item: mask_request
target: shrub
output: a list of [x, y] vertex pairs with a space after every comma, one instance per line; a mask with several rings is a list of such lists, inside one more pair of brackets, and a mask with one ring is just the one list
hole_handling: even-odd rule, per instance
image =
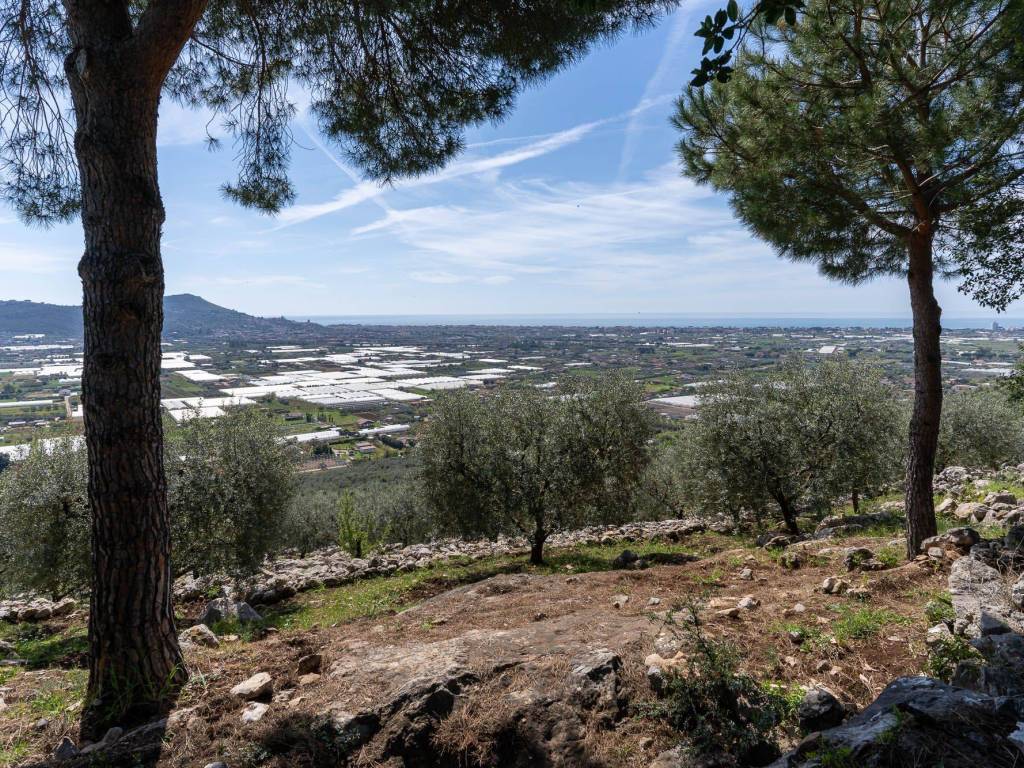
[[938, 595], [927, 602], [924, 607], [925, 616], [932, 625], [942, 622], [952, 622], [955, 618], [955, 612], [953, 608], [950, 594], [946, 593]]
[[778, 755], [777, 735], [792, 706], [786, 692], [774, 686], [765, 686], [751, 676], [738, 670], [739, 656], [728, 642], [706, 638], [702, 630], [697, 605], [691, 604], [686, 607], [682, 621], [670, 620], [670, 627], [679, 632], [689, 645], [686, 670], [669, 676], [656, 713], [673, 728], [685, 736], [692, 750], [699, 755], [728, 755], [744, 763], [765, 764]]
[[927, 669], [928, 674], [947, 683], [951, 681], [958, 666], [961, 662], [973, 660], [981, 660], [981, 655], [965, 638], [954, 635], [947, 635], [939, 638], [931, 647], [928, 654]]
[[0, 593], [24, 590], [48, 595], [55, 599], [85, 589], [89, 583], [91, 526], [87, 490], [87, 452], [68, 437], [49, 444], [36, 443], [31, 447], [28, 457], [0, 475]]
[[354, 491], [355, 503], [374, 540], [379, 542], [408, 544], [424, 542], [436, 538], [439, 532], [437, 520], [425, 503], [420, 487], [413, 481], [405, 480], [391, 483], [377, 482], [367, 484]]
[[421, 543], [435, 538], [438, 532], [434, 518], [424, 506], [418, 486], [410, 480], [388, 482], [372, 481], [355, 488], [332, 488], [296, 496], [291, 503], [282, 529], [280, 549], [298, 549], [302, 554], [335, 544], [355, 554], [356, 549], [364, 554], [372, 547], [384, 543]]
[[373, 521], [366, 513], [365, 507], [358, 506], [354, 495], [350, 492], [346, 492], [338, 499], [337, 506], [338, 538], [340, 546], [354, 557], [361, 558], [364, 552], [364, 547], [367, 551], [376, 543]]

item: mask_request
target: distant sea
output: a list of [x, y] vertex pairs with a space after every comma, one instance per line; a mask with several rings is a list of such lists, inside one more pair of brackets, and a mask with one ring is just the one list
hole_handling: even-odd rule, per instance
[[[615, 315], [560, 314], [546, 315], [521, 315], [503, 314], [487, 315], [467, 314], [437, 315], [328, 315], [288, 316], [288, 319], [302, 322], [309, 321], [325, 325], [438, 326], [545, 326], [606, 328], [613, 327], [746, 328], [820, 328], [909, 329], [912, 321], [907, 317], [754, 316], [735, 316], [652, 314], [639, 313]], [[943, 318], [944, 329], [991, 329], [993, 320], [1006, 329], [1024, 328], [1024, 318], [951, 318]]]

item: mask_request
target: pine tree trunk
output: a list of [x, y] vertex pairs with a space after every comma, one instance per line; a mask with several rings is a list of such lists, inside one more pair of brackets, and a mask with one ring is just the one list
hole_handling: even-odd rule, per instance
[[852, 510], [855, 515], [859, 513], [859, 492], [855, 489], [851, 494]]
[[916, 557], [921, 541], [937, 534], [933, 494], [933, 474], [938, 441], [943, 396], [941, 379], [940, 320], [941, 310], [935, 298], [933, 285], [932, 237], [915, 234], [910, 243], [908, 279], [913, 317], [914, 361], [915, 384], [913, 409], [910, 423], [905, 498], [908, 560]]
[[90, 677], [81, 728], [84, 737], [97, 738], [110, 726], [135, 724], [166, 712], [187, 676], [177, 639], [171, 602], [172, 583], [160, 397], [161, 334], [164, 284], [160, 245], [164, 211], [158, 188], [156, 134], [161, 80], [144, 66], [151, 61], [141, 57], [129, 18], [111, 11], [108, 19], [86, 14], [73, 29], [76, 47], [66, 62], [77, 122], [75, 142], [82, 187], [82, 218], [86, 246], [78, 268], [83, 284], [85, 358], [82, 391], [89, 462], [89, 497], [92, 513], [92, 586], [89, 623]]

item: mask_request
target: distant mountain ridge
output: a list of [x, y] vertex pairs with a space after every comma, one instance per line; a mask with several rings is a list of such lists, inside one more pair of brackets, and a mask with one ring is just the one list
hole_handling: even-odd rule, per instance
[[[219, 306], [193, 294], [179, 294], [164, 297], [164, 338], [197, 337], [288, 337], [322, 328], [318, 324], [297, 322], [281, 318], [262, 318]], [[81, 306], [51, 304], [28, 301], [4, 300], [0, 302], [0, 336], [36, 333], [71, 338], [80, 338], [83, 333]]]

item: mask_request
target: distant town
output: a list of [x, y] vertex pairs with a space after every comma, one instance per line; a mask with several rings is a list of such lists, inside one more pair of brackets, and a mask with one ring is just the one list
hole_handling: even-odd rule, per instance
[[[768, 367], [792, 355], [811, 360], [837, 355], [877, 362], [894, 383], [909, 390], [912, 385], [912, 339], [908, 329], [651, 327], [323, 325], [251, 318], [187, 296], [199, 309], [204, 323], [170, 328], [163, 352], [162, 403], [168, 428], [191, 418], [217, 418], [234, 407], [261, 408], [275, 421], [281, 439], [296, 444], [307, 471], [332, 470], [368, 460], [400, 457], [415, 437], [432, 399], [441, 390], [469, 387], [485, 391], [503, 381], [551, 389], [561, 377], [620, 370], [644, 385], [651, 407], [669, 420], [690, 418], [698, 407], [700, 387], [730, 369]], [[0, 453], [15, 461], [25, 456], [32, 441], [81, 436], [82, 339], [75, 330], [54, 330], [48, 318], [45, 330], [0, 334]], [[991, 329], [950, 330], [943, 337], [943, 365], [947, 385], [954, 390], [988, 384], [1012, 371], [1024, 331], [993, 324]]]

